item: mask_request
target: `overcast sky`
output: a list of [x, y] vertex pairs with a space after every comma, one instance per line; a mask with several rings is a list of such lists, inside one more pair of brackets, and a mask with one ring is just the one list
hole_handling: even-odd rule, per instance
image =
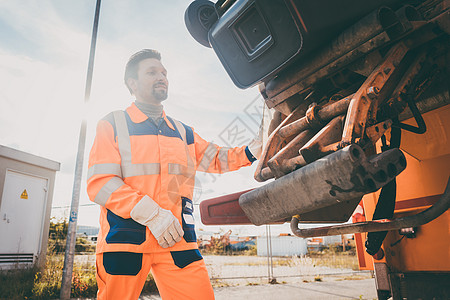
[[[59, 0], [22, 0], [18, 1], [0, 0], [0, 102], [0, 144], [60, 162], [62, 168], [57, 174], [52, 215], [58, 217], [67, 215], [72, 196], [73, 178], [80, 124], [85, 112], [88, 123], [88, 130], [78, 224], [98, 226], [98, 208], [88, 200], [86, 190], [87, 156], [93, 141], [97, 121], [112, 110], [125, 109], [133, 100], [123, 83], [123, 73], [125, 64], [130, 55], [143, 48], [153, 48], [162, 52], [162, 61], [167, 69], [170, 85], [168, 98], [164, 103], [166, 113], [193, 127], [203, 138], [221, 145], [239, 146], [247, 143], [250, 137], [257, 131], [262, 111], [262, 101], [256, 87], [242, 91], [234, 85], [212, 49], [201, 46], [189, 34], [184, 23], [184, 12], [191, 1], [185, 0], [158, 1], [154, 0], [102, 0], [91, 96], [88, 105], [84, 106], [84, 94], [90, 43], [96, 0], [63, 1]], [[253, 178], [256, 163], [251, 167], [221, 176], [197, 174], [196, 203], [209, 198], [251, 188], [259, 185]], [[261, 232], [263, 227], [248, 226], [244, 227], [230, 227], [235, 232]], [[287, 225], [274, 227], [272, 231], [289, 232]], [[205, 230], [217, 231], [218, 227], [207, 227], [197, 224]], [[229, 227], [225, 226], [221, 229], [226, 231]], [[240, 135], [230, 135], [234, 131]]]

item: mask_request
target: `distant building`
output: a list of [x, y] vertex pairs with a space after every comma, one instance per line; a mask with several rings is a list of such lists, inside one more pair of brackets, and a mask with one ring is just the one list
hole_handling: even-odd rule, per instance
[[76, 235], [79, 236], [85, 237], [87, 240], [93, 244], [96, 244], [97, 242], [97, 238], [99, 230], [99, 228], [97, 227], [92, 226], [78, 225], [77, 228]]
[[[307, 254], [307, 240], [299, 237], [288, 235], [282, 235], [278, 236], [274, 236], [270, 237], [269, 242], [269, 248], [271, 242], [271, 248], [272, 256], [296, 256], [303, 255]], [[266, 236], [261, 236], [257, 238], [257, 256], [268, 256], [268, 245]]]
[[[309, 238], [307, 240], [307, 246], [309, 251], [320, 251], [327, 247], [331, 245], [341, 245], [343, 241], [342, 235], [335, 235], [333, 236], [325, 236], [321, 237]], [[354, 235], [350, 234], [345, 234], [347, 235], [344, 235], [346, 240], [352, 239]]]
[[77, 227], [76, 234], [79, 235], [83, 235], [83, 234], [87, 236], [97, 236], [100, 228], [92, 226], [78, 225]]

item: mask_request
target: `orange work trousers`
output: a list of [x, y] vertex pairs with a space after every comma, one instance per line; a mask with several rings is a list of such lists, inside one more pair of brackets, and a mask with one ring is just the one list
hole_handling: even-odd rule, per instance
[[179, 251], [155, 253], [108, 252], [97, 254], [96, 257], [98, 291], [97, 296], [99, 300], [137, 300], [139, 297], [150, 270], [154, 278], [160, 295], [163, 300], [175, 299], [186, 299], [207, 300], [214, 299], [214, 295], [205, 264], [198, 250], [187, 250], [185, 251]]

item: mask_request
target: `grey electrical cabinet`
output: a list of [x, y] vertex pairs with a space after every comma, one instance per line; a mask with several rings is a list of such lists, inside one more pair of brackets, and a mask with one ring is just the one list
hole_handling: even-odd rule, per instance
[[60, 171], [60, 163], [24, 152], [0, 145], [0, 264], [0, 270], [25, 267], [35, 264], [40, 268], [44, 262], [47, 248], [50, 216], [56, 171]]

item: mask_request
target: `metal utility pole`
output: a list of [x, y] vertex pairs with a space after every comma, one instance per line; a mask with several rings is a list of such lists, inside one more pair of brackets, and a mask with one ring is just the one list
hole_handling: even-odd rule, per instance
[[[87, 122], [85, 116], [83, 116], [80, 130], [77, 155], [73, 188], [71, 207], [69, 218], [67, 239], [66, 244], [65, 255], [60, 296], [60, 300], [65, 300], [70, 299], [74, 257], [76, 237], [77, 218], [78, 214], [79, 203], [83, 165], [86, 136]], [[91, 90], [93, 70], [97, 36], [100, 7], [101, 0], [97, 0], [96, 5], [90, 51], [85, 89], [85, 104], [89, 101]]]
[[274, 276], [273, 269], [272, 248], [271, 235], [270, 224], [266, 224], [267, 249], [268, 269], [268, 282], [272, 284], [273, 284], [277, 283], [276, 279]]

